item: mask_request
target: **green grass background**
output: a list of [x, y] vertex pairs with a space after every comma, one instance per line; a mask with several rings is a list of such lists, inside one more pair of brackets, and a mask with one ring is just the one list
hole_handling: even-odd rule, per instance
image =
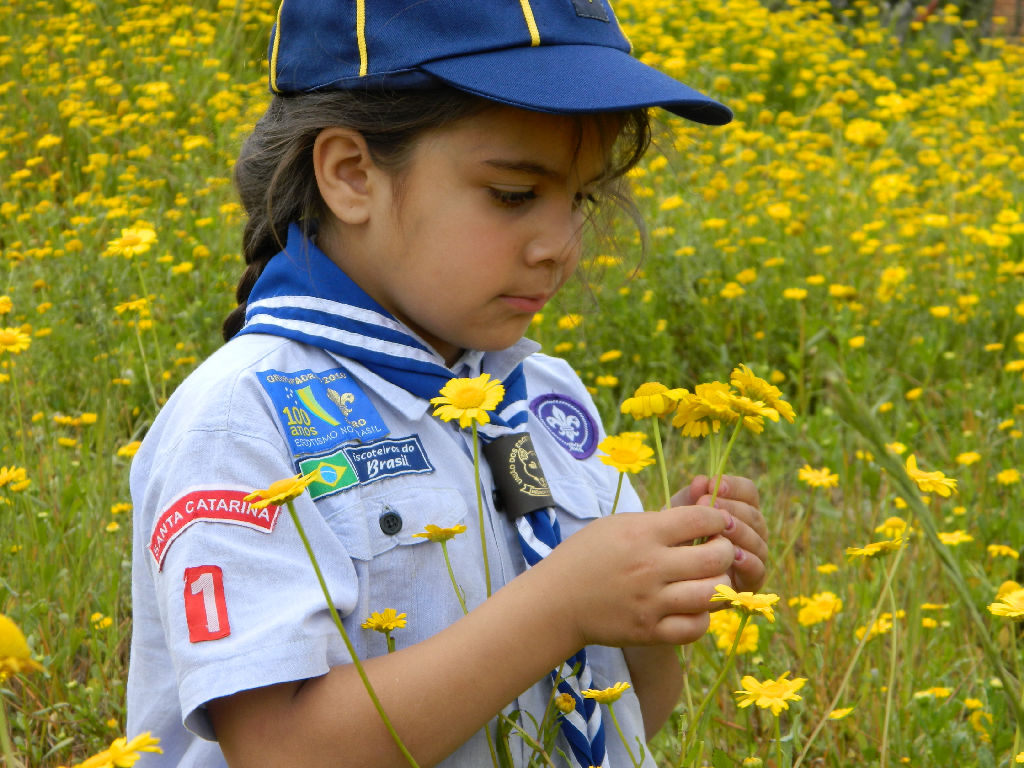
[[[659, 116], [656, 147], [629, 180], [649, 230], [646, 248], [628, 226], [591, 245], [592, 266], [532, 328], [547, 351], [567, 357], [593, 389], [610, 431], [636, 428], [618, 413], [618, 404], [646, 379], [691, 388], [745, 363], [777, 382], [798, 410], [798, 420], [740, 440], [729, 468], [757, 478], [777, 553], [765, 590], [782, 596], [776, 624], [759, 623], [758, 650], [741, 656], [713, 706], [703, 758], [737, 766], [753, 755], [774, 762], [774, 717], [754, 707], [739, 711], [731, 694], [744, 674], [771, 679], [786, 671], [809, 680], [780, 722], [786, 763], [796, 761], [853, 664], [840, 704], [854, 712], [821, 728], [803, 759], [806, 765], [1008, 765], [1020, 748], [1006, 694], [933, 547], [913, 535], [895, 573], [891, 596], [881, 585], [889, 559], [847, 561], [844, 549], [884, 538], [874, 529], [889, 516], [910, 517], [877, 454], [836, 401], [834, 381], [845, 380], [890, 442], [960, 482], [957, 496], [927, 502], [942, 532], [963, 531], [971, 540], [948, 548], [1008, 668], [1020, 680], [1014, 624], [985, 612], [1001, 582], [1017, 577], [1017, 560], [987, 551], [990, 544], [1021, 548], [1020, 459], [1024, 333], [1024, 51], [977, 9], [948, 5], [893, 14], [866, 0], [835, 9], [827, 2], [624, 0], [616, 7], [638, 56], [729, 103], [738, 118], [726, 128], [710, 129]], [[242, 138], [266, 103], [265, 39], [276, 8], [269, 2], [143, 3], [41, 0], [0, 6], [0, 265], [11, 306], [0, 326], [31, 334], [30, 349], [0, 354], [0, 467], [24, 467], [32, 483], [22, 491], [0, 486], [0, 610], [19, 623], [48, 672], [0, 684], [17, 754], [30, 767], [78, 762], [122, 734], [130, 618], [130, 522], [125, 446], [139, 439], [174, 385], [214, 348], [239, 274], [241, 217], [229, 173]], [[699, 698], [723, 662], [711, 636], [687, 650], [692, 689]], [[828, 622], [803, 627], [789, 601], [825, 590], [843, 600], [843, 610]], [[703, 445], [670, 434], [666, 446], [672, 471], [681, 478], [706, 469]], [[903, 612], [890, 631], [869, 641], [853, 666], [858, 635], [879, 603]], [[157, 243], [133, 259], [108, 254], [108, 245], [134, 226], [154, 229]], [[796, 479], [804, 463], [838, 473], [838, 487], [815, 491]], [[679, 759], [678, 722], [653, 747], [666, 765]], [[148, 297], [146, 315], [115, 306]]]

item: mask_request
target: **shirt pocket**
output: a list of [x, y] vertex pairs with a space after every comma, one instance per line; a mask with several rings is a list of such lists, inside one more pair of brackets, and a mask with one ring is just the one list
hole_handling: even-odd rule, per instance
[[350, 557], [356, 560], [369, 561], [399, 547], [410, 547], [420, 545], [430, 540], [414, 535], [424, 532], [428, 524], [448, 529], [464, 523], [468, 510], [464, 497], [456, 487], [421, 486], [383, 487], [377, 490], [352, 494], [344, 493], [331, 498], [329, 508], [322, 511], [325, 521], [341, 542]]
[[580, 530], [584, 525], [607, 513], [594, 487], [582, 478], [561, 476], [547, 477], [548, 483], [555, 502], [555, 508], [563, 540]]

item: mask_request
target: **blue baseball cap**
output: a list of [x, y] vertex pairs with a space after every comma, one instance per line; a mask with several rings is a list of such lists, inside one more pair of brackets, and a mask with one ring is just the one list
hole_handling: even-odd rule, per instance
[[272, 32], [268, 53], [271, 91], [278, 94], [380, 87], [397, 89], [430, 87], [441, 81], [457, 89], [503, 104], [530, 110], [562, 114], [606, 112], [656, 106], [699, 123], [722, 126], [733, 118], [727, 107], [635, 58], [607, 0], [282, 0]]

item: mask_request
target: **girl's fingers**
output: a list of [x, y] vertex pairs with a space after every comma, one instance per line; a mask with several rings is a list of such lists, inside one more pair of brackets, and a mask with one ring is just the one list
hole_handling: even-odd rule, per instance
[[[664, 556], [664, 562], [660, 574], [666, 584], [667, 593], [673, 593], [671, 587], [682, 584], [689, 585], [699, 585], [702, 581], [711, 580], [709, 598], [714, 589], [713, 583], [726, 583], [725, 575], [733, 564], [735, 559], [735, 546], [723, 536], [717, 535], [702, 544], [682, 544], [666, 549]], [[694, 612], [691, 610], [683, 610], [684, 606], [670, 605], [665, 609], [674, 612]], [[698, 597], [695, 604], [701, 610], [707, 610], [707, 603], [702, 603]]]
[[707, 631], [709, 627], [709, 613], [705, 611], [697, 614], [674, 614], [663, 617], [654, 628], [653, 643], [660, 644], [674, 645], [689, 644], [701, 638]]
[[[752, 480], [748, 478], [728, 475], [723, 475], [718, 490], [718, 498], [725, 498], [746, 503], [755, 509], [759, 507], [759, 495], [757, 489]], [[712, 493], [714, 487], [712, 483], [707, 492]]]
[[769, 554], [769, 548], [762, 534], [742, 520], [739, 516], [735, 516], [727, 511], [723, 510], [726, 517], [725, 527], [722, 534], [737, 547], [754, 555], [763, 561], [767, 561]]
[[[715, 507], [732, 517], [743, 522], [752, 529], [763, 539], [767, 539], [767, 525], [763, 515], [758, 508], [746, 502], [720, 496], [715, 501]], [[696, 504], [706, 506], [711, 504], [711, 495], [704, 495], [699, 498]]]
[[745, 550], [737, 550], [738, 556], [730, 570], [730, 576], [735, 590], [741, 592], [745, 591], [756, 592], [763, 586], [767, 570], [763, 559]]
[[692, 505], [684, 507], [675, 507], [646, 513], [654, 527], [655, 536], [662, 544], [672, 547], [698, 539], [712, 537], [722, 532], [726, 523], [720, 511], [709, 507]]

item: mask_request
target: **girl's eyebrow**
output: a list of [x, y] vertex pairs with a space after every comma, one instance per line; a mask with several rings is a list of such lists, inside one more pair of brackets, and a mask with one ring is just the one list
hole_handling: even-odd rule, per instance
[[[497, 158], [484, 160], [483, 164], [497, 169], [538, 176], [559, 181], [565, 178], [562, 173], [543, 164], [527, 160], [508, 160]], [[603, 170], [592, 178], [584, 182], [584, 185], [592, 184], [600, 179], [606, 174]]]
[[504, 170], [539, 176], [547, 178], [558, 179], [562, 179], [562, 174], [540, 163], [524, 160], [489, 159], [484, 161], [484, 164], [500, 170]]

